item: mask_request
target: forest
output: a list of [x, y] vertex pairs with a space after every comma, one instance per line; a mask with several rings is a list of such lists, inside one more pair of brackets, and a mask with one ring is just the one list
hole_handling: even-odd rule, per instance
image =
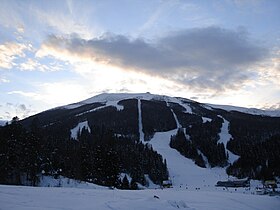
[[[34, 119], [29, 130], [25, 129], [17, 118], [14, 118], [10, 124], [0, 128], [0, 184], [30, 185], [34, 186], [38, 185], [39, 177], [43, 175], [48, 175], [56, 178], [60, 175], [71, 178], [106, 186], [111, 186], [122, 189], [138, 189], [138, 183], [144, 186], [148, 184], [145, 178], [146, 174], [155, 183], [160, 185], [162, 181], [168, 179], [168, 173], [166, 161], [148, 144], [145, 145], [140, 142], [126, 136], [116, 135], [104, 126], [91, 127], [91, 134], [87, 129], [83, 129], [79, 132], [78, 139], [74, 140], [70, 138], [63, 138], [63, 135], [56, 135], [45, 130], [41, 127], [38, 127]], [[120, 179], [120, 172], [128, 174], [122, 179]], [[127, 175], [132, 178], [130, 183], [128, 182]]]

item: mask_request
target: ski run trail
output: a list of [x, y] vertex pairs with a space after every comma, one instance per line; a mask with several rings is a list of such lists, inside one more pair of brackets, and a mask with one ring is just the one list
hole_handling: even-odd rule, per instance
[[153, 138], [149, 143], [153, 146], [154, 150], [163, 156], [164, 159], [166, 159], [170, 177], [172, 183], [175, 188], [183, 188], [188, 189], [199, 188], [212, 189], [215, 184], [220, 180], [226, 180], [228, 177], [226, 173], [224, 168], [203, 168], [199, 167], [191, 160], [181, 155], [177, 150], [173, 149], [169, 146], [170, 140], [171, 135], [176, 135], [177, 129], [171, 131], [165, 132], [160, 132], [155, 134]]

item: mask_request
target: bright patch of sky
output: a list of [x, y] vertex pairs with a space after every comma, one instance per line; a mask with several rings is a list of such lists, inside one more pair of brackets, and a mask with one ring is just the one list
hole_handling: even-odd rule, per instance
[[189, 98], [202, 102], [271, 109], [280, 109], [280, 24], [279, 1], [252, 0], [200, 1], [167, 0], [143, 1], [139, 0], [75, 1], [37, 1], [1, 0], [0, 15], [0, 120], [8, 120], [16, 115], [23, 118], [47, 109], [79, 101], [103, 92], [148, 92]]

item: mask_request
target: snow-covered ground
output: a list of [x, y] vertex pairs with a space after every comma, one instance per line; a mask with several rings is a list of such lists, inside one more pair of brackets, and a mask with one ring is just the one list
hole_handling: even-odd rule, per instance
[[[181, 209], [204, 210], [234, 210], [238, 209], [247, 210], [278, 210], [280, 206], [280, 196], [257, 195], [254, 188], [261, 184], [256, 181], [252, 183], [251, 188], [231, 188], [215, 187], [216, 182], [220, 180], [227, 180], [227, 176], [224, 168], [201, 168], [195, 165], [193, 161], [182, 156], [175, 150], [169, 147], [170, 136], [176, 133], [177, 129], [171, 131], [156, 133], [153, 139], [149, 142], [157, 152], [161, 154], [167, 161], [171, 178], [173, 183], [173, 188], [167, 189], [159, 189], [158, 186], [150, 184], [149, 189], [133, 191], [112, 189], [84, 182], [78, 182], [74, 180], [63, 177], [59, 179], [55, 179], [45, 176], [41, 179], [40, 187], [14, 186], [10, 186], [0, 185], [0, 210], [28, 210], [32, 209], [49, 210], [72, 210], [76, 209], [83, 210], [90, 210], [94, 209], [101, 210], [140, 210], [144, 209], [151, 210], [164, 210]], [[126, 175], [122, 173], [122, 178]]]
[[144, 134], [143, 130], [142, 117], [141, 101], [142, 100], [138, 99], [138, 120], [139, 134], [140, 136], [139, 137], [141, 142], [144, 143]]
[[[118, 104], [119, 101], [127, 99], [132, 99], [155, 100], [159, 100], [163, 101], [176, 103], [180, 105], [185, 108], [185, 113], [192, 113], [192, 109], [189, 103], [192, 100], [176, 97], [171, 97], [163, 95], [159, 95], [148, 93], [104, 93], [97, 95], [88, 99], [75, 103], [64, 106], [57, 108], [73, 109], [81, 106], [86, 104], [97, 103], [104, 103], [104, 105], [100, 107], [87, 111], [77, 115], [80, 115], [110, 106], [113, 106], [117, 108], [118, 111], [123, 110], [123, 106]], [[275, 117], [280, 117], [280, 110], [264, 110], [253, 108], [248, 108], [226, 105], [204, 104], [200, 105], [211, 110], [214, 108], [222, 109], [228, 111], [237, 111], [250, 114], [259, 115], [263, 115]]]
[[5, 124], [9, 121], [1, 120], [0, 121], [0, 126], [2, 126], [7, 125]]
[[203, 117], [202, 116], [203, 123], [210, 122], [213, 120], [211, 118]]
[[234, 106], [228, 105], [223, 105], [207, 104], [209, 106], [205, 106], [205, 108], [211, 109], [211, 107], [213, 108], [222, 109], [228, 111], [236, 111], [245, 113], [250, 114], [257, 115], [261, 115], [275, 117], [280, 117], [280, 110], [264, 110], [253, 108], [247, 108]]
[[149, 94], [151, 93], [104, 93], [100, 94], [80, 102], [72, 104], [67, 105], [62, 107], [62, 108], [71, 109], [79, 107], [86, 104], [97, 103], [103, 103], [106, 105], [101, 107], [103, 108], [109, 106], [115, 106], [118, 110], [122, 110], [123, 108], [123, 106], [119, 105], [118, 102], [122, 100], [130, 99], [134, 98], [135, 99], [140, 99], [151, 100], [155, 98], [160, 98], [164, 97], [164, 96]]
[[69, 188], [73, 188], [92, 189], [109, 189], [106, 187], [102, 186], [87, 182], [81, 181], [76, 180], [61, 176], [60, 176], [56, 179], [55, 179], [51, 176], [41, 176], [40, 179], [40, 181], [38, 185], [40, 187], [58, 187]]
[[90, 133], [91, 132], [90, 128], [88, 124], [88, 121], [83, 121], [85, 122], [81, 122], [76, 125], [78, 126], [76, 126], [72, 129], [70, 130], [71, 134], [71, 138], [77, 140], [78, 135], [79, 135], [83, 128], [87, 129]]
[[280, 202], [280, 197], [275, 197], [246, 194], [221, 192], [193, 191], [174, 189], [140, 190], [136, 191], [120, 190], [98, 189], [59, 188], [34, 187], [18, 186], [10, 186], [0, 185], [0, 209], [3, 210], [74, 210], [90, 210], [94, 209], [99, 210], [168, 210], [180, 209], [201, 210], [235, 210], [239, 209], [246, 210], [279, 210]]
[[165, 132], [160, 132], [155, 134], [153, 139], [149, 143], [153, 146], [154, 150], [163, 156], [163, 158], [167, 160], [167, 164], [171, 179], [175, 188], [193, 189], [198, 188], [208, 190], [212, 190], [217, 182], [217, 181], [222, 180], [227, 180], [228, 177], [226, 173], [224, 168], [203, 168], [199, 167], [191, 160], [181, 155], [177, 150], [170, 148], [169, 144], [171, 135], [176, 135], [177, 129], [171, 131]]
[[225, 150], [229, 157], [228, 158], [229, 163], [231, 163], [231, 164], [240, 158], [240, 156], [234, 154], [226, 148], [227, 144], [227, 143], [232, 137], [230, 133], [229, 132], [229, 121], [228, 121], [225, 119], [221, 116], [218, 116], [222, 118], [223, 118], [224, 121], [222, 125], [221, 132], [219, 134], [219, 139], [218, 143], [223, 143], [225, 148]]
[[159, 95], [148, 93], [104, 93], [100, 94], [80, 102], [60, 107], [58, 108], [73, 109], [79, 107], [86, 104], [97, 103], [102, 103], [106, 105], [104, 105], [77, 115], [80, 115], [110, 106], [113, 106], [117, 108], [117, 110], [123, 110], [124, 106], [117, 104], [122, 100], [132, 99], [153, 100], [159, 100], [169, 102], [177, 103], [184, 107], [186, 113], [192, 113], [191, 107], [185, 102], [189, 102], [189, 100], [180, 98], [166, 96], [164, 95]]

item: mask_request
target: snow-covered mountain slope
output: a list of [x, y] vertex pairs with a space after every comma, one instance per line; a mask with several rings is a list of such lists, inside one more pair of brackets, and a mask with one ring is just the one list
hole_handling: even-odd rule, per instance
[[213, 107], [211, 108], [221, 109], [227, 111], [236, 111], [249, 114], [255, 115], [259, 115], [275, 117], [280, 117], [280, 110], [264, 110], [253, 108], [247, 108], [235, 106], [225, 105], [219, 105], [211, 104], [207, 104], [206, 108]]
[[[103, 93], [82, 101], [64, 106], [58, 108], [72, 109], [77, 108], [81, 106], [86, 104], [99, 103], [103, 103], [105, 104], [102, 108], [110, 106], [114, 106], [119, 110], [123, 110], [123, 106], [119, 105], [118, 102], [129, 99], [155, 100], [176, 103], [184, 107], [186, 113], [192, 113], [192, 108], [185, 103], [188, 102], [194, 102], [194, 101], [187, 99], [179, 97], [172, 97], [163, 95], [159, 95], [148, 93]], [[236, 111], [249, 114], [256, 115], [260, 115], [276, 117], [280, 117], [280, 110], [264, 110], [253, 108], [247, 108], [235, 106], [226, 105], [206, 104], [200, 104], [206, 108], [212, 110], [212, 108], [217, 109], [221, 109], [227, 111]]]
[[0, 120], [0, 126], [4, 126], [8, 121]]
[[[258, 163], [254, 152], [250, 152], [250, 162], [254, 162], [253, 166], [262, 164], [270, 159], [269, 163], [274, 160], [270, 155], [269, 147], [274, 144], [271, 138], [275, 135], [280, 135], [280, 117], [259, 116], [259, 111], [257, 115], [246, 114], [247, 109], [243, 108], [237, 108], [235, 109], [246, 113], [231, 112], [234, 108], [229, 109], [228, 107], [203, 104], [187, 99], [147, 93], [131, 94], [121, 93], [117, 94], [111, 93], [104, 93], [74, 104], [68, 105], [37, 114], [22, 121], [23, 125], [29, 129], [34, 121], [48, 134], [58, 135], [66, 141], [72, 138], [82, 142], [77, 138], [84, 135], [77, 135], [82, 128], [86, 128], [86, 141], [96, 138], [96, 129], [104, 128], [118, 136], [130, 137], [132, 141], [139, 140], [144, 144], [148, 143], [152, 144], [155, 150], [166, 159], [169, 168], [170, 176], [173, 181], [175, 186], [185, 187], [191, 185], [200, 187], [209, 185], [214, 186], [216, 182], [227, 178], [225, 171], [229, 164], [233, 164], [236, 160], [240, 160], [247, 155], [244, 151], [250, 149], [250, 146], [258, 147], [268, 140], [267, 149], [261, 145], [263, 153], [262, 158]], [[175, 135], [178, 130], [183, 130], [183, 135], [188, 142], [182, 142], [182, 136], [175, 140], [176, 150], [169, 147], [170, 139], [171, 135]], [[245, 174], [235, 174], [233, 175], [243, 177], [254, 176], [247, 173], [248, 169]], [[232, 168], [232, 172], [243, 171], [238, 169]], [[253, 174], [257, 173], [257, 168], [252, 168]], [[224, 167], [216, 169], [217, 166]], [[196, 177], [195, 181], [192, 177]]]
[[122, 100], [133, 99], [143, 99], [148, 100], [157, 99], [161, 99], [165, 97], [160, 95], [155, 95], [148, 93], [103, 93], [98, 95], [97, 95], [88, 99], [84, 100], [80, 102], [64, 106], [61, 108], [71, 109], [76, 108], [83, 105], [87, 104], [98, 103], [103, 103], [107, 105], [108, 106], [114, 106], [120, 109], [122, 109], [123, 108], [118, 105], [118, 102]]
[[149, 142], [157, 152], [163, 156], [166, 159], [168, 167], [170, 178], [175, 188], [186, 188], [190, 189], [201, 188], [213, 188], [218, 180], [227, 180], [228, 176], [223, 168], [203, 168], [199, 167], [191, 160], [181, 155], [177, 150], [170, 148], [169, 144], [171, 135], [175, 135], [177, 130], [176, 129], [171, 131], [165, 132], [156, 133], [153, 139]]
[[123, 100], [132, 99], [152, 100], [163, 101], [177, 103], [183, 106], [186, 110], [186, 112], [191, 113], [191, 108], [184, 103], [182, 102], [191, 101], [191, 100], [181, 98], [171, 97], [163, 95], [158, 95], [147, 92], [148, 93], [103, 93], [90, 98], [77, 103], [71, 104], [64, 106], [58, 108], [74, 109], [86, 104], [98, 103], [102, 103], [106, 104], [102, 108], [109, 106], [113, 106], [117, 108], [118, 110], [122, 110], [124, 108], [117, 103]]

